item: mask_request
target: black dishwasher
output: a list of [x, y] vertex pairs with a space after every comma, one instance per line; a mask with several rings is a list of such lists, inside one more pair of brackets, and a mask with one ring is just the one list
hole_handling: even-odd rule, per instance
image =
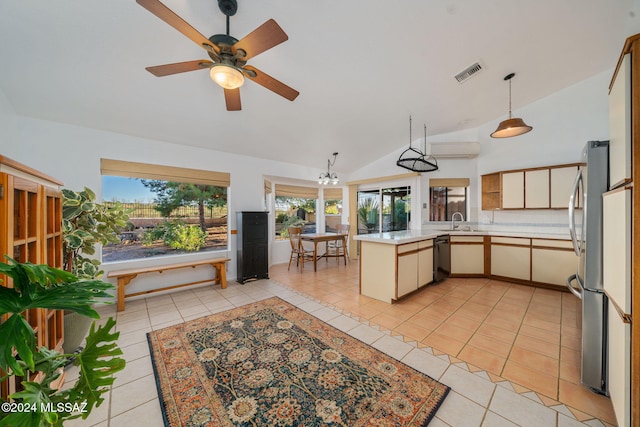
[[450, 248], [449, 235], [442, 235], [436, 237], [434, 240], [434, 260], [433, 264], [434, 268], [434, 277], [433, 275], [434, 282], [438, 282], [444, 280], [449, 276], [451, 267], [450, 254]]

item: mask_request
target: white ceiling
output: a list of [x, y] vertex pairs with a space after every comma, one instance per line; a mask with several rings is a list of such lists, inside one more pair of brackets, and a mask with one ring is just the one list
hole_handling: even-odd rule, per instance
[[[222, 89], [211, 81], [206, 70], [158, 78], [144, 70], [148, 66], [208, 58], [205, 51], [132, 0], [6, 0], [0, 2], [0, 87], [17, 114], [148, 138], [300, 164], [322, 171], [334, 150], [340, 153], [334, 169], [348, 173], [408, 144], [408, 115], [413, 115], [414, 139], [422, 135], [422, 123], [426, 123], [429, 135], [447, 133], [506, 118], [509, 88], [502, 78], [513, 71], [513, 110], [615, 66], [628, 30], [635, 25], [635, 0], [411, 0], [397, 1], [239, 0], [238, 14], [231, 18], [231, 34], [239, 39], [270, 18], [275, 19], [289, 36], [289, 40], [251, 59], [249, 63], [301, 92], [293, 103], [248, 80], [241, 89], [242, 112], [227, 112]], [[167, 6], [207, 37], [225, 31], [225, 19], [214, 0], [163, 0]], [[452, 76], [479, 60], [485, 69], [462, 85]]]

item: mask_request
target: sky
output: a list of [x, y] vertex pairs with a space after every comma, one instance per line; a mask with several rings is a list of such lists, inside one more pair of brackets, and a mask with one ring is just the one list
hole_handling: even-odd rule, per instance
[[152, 202], [156, 193], [151, 192], [145, 187], [141, 183], [140, 179], [105, 175], [102, 178], [102, 193], [103, 201], [139, 202]]

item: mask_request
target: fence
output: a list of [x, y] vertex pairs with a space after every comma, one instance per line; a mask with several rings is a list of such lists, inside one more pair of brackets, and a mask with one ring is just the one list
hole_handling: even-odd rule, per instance
[[[164, 218], [159, 211], [155, 209], [156, 204], [152, 203], [120, 203], [125, 208], [133, 211], [129, 214], [129, 218]], [[199, 218], [199, 211], [197, 206], [180, 206], [171, 212], [171, 218]], [[227, 213], [227, 205], [208, 208], [210, 207], [204, 207], [205, 218], [219, 218], [226, 217]], [[116, 202], [104, 202], [104, 206], [114, 206]]]

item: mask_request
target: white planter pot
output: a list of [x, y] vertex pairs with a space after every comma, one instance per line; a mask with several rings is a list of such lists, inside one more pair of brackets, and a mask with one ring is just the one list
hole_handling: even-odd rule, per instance
[[80, 346], [87, 334], [90, 326], [94, 319], [72, 312], [71, 312], [64, 315], [64, 336], [63, 349], [65, 353], [69, 354], [74, 352]]

